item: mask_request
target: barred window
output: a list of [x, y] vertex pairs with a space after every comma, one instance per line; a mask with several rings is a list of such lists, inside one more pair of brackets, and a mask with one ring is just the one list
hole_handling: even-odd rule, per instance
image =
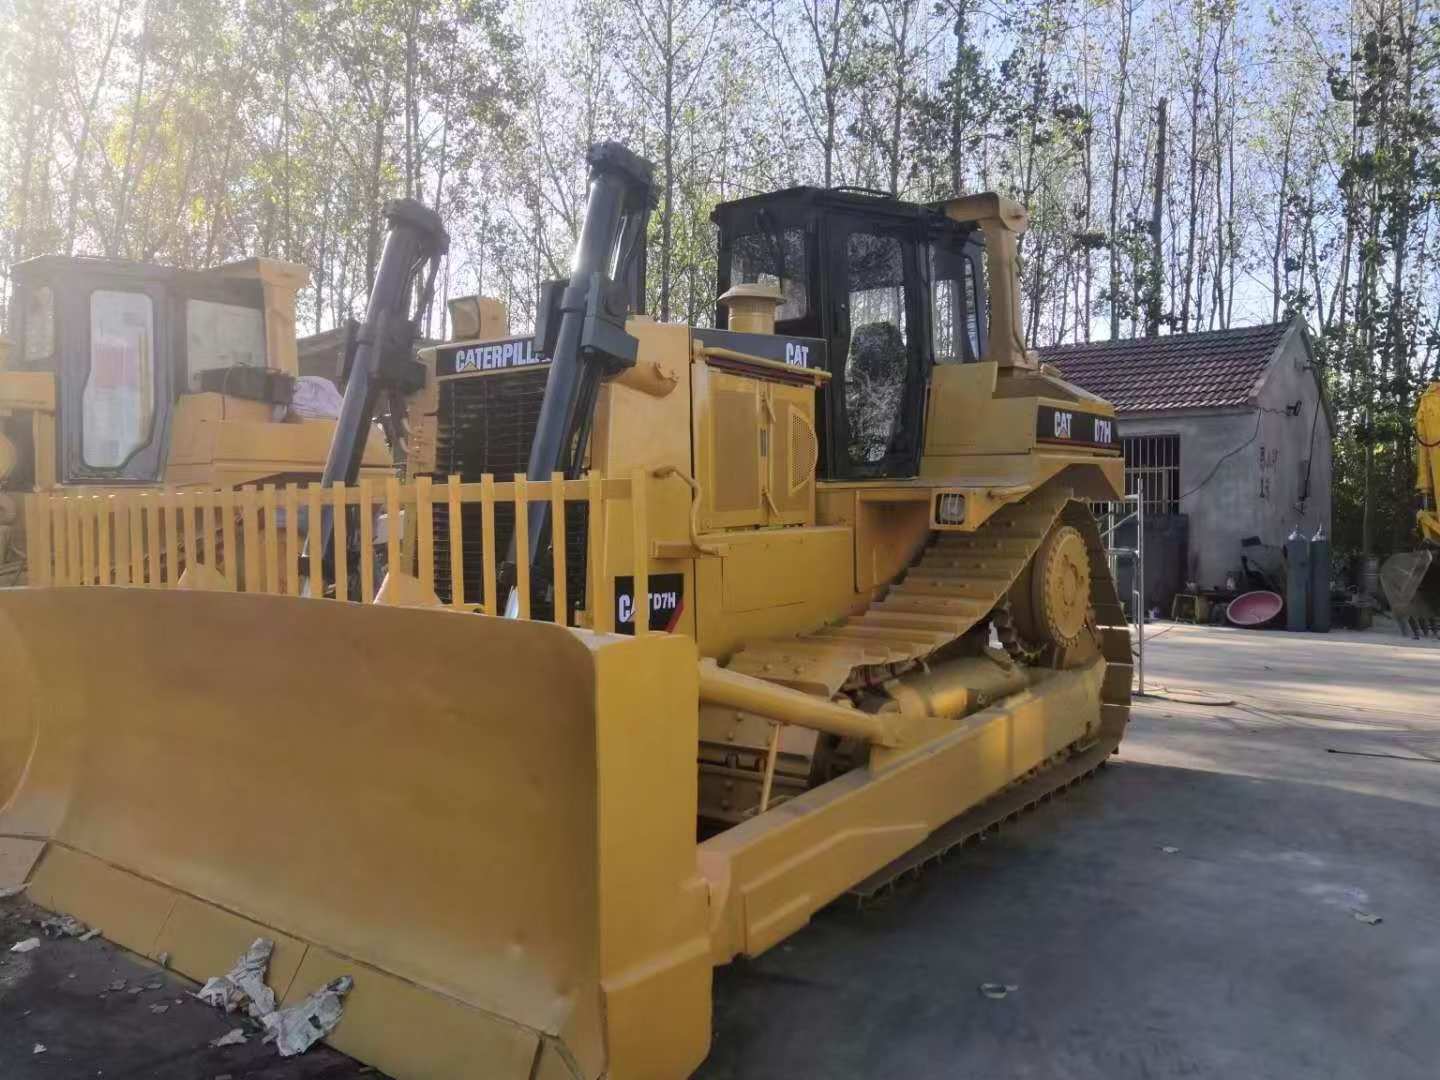
[[1180, 485], [1180, 438], [1177, 434], [1122, 436], [1126, 489], [1128, 495], [1141, 494], [1146, 516], [1179, 513]]

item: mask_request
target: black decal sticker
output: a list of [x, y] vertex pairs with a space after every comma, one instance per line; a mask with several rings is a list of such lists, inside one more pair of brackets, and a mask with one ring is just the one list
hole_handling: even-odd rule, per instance
[[[650, 603], [649, 630], [654, 631], [673, 632], [679, 621], [684, 605], [684, 575], [680, 573], [651, 574], [648, 580]], [[623, 575], [616, 578], [614, 623], [616, 633], [634, 635], [635, 596], [633, 575]]]
[[1037, 409], [1036, 427], [1035, 431], [1037, 442], [1114, 449], [1118, 445], [1113, 418], [1069, 408], [1041, 405]]
[[534, 338], [526, 337], [497, 342], [438, 347], [436, 353], [436, 375], [443, 376], [528, 367], [549, 362], [548, 358], [534, 351]]

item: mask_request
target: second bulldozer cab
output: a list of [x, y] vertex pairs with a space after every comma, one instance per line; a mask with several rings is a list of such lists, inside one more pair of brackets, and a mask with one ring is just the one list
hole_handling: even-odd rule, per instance
[[[797, 187], [718, 205], [712, 216], [719, 229], [719, 289], [722, 294], [739, 285], [768, 285], [781, 291], [774, 332], [783, 337], [818, 339], [826, 343], [820, 357], [801, 356], [803, 366], [825, 366], [832, 378], [819, 419], [821, 477], [835, 480], [910, 477], [919, 473], [926, 391], [932, 365], [974, 362], [986, 355], [988, 330], [984, 238], [975, 223], [957, 221], [940, 206], [923, 206], [864, 191]], [[727, 304], [717, 308], [717, 326], [730, 326]]]
[[[294, 317], [295, 294], [307, 278], [303, 267], [259, 257], [200, 272], [100, 258], [41, 256], [15, 266], [17, 321], [9, 367], [12, 379], [44, 380], [55, 425], [52, 448], [37, 440], [34, 460], [26, 463], [24, 485], [149, 485], [165, 481], [175, 433], [177, 405], [189, 395], [209, 394], [228, 403], [229, 419], [268, 419], [274, 406], [287, 404], [297, 370]], [[12, 433], [19, 446], [27, 441]]]

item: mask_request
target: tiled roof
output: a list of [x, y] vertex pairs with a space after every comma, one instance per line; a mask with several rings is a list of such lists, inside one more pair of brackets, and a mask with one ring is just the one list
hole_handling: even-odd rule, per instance
[[1248, 402], [1266, 366], [1293, 322], [1286, 321], [1252, 327], [1156, 337], [1051, 346], [1038, 351], [1043, 361], [1057, 366], [1067, 380], [1111, 402], [1119, 413], [1242, 406]]

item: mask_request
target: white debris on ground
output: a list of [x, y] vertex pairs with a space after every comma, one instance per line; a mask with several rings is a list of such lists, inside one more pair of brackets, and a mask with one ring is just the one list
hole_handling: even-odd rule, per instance
[[344, 996], [353, 988], [354, 980], [349, 975], [336, 978], [309, 996], [300, 1004], [263, 1017], [262, 1022], [267, 1030], [266, 1041], [274, 1041], [282, 1057], [288, 1057], [302, 1053], [333, 1030], [342, 1017]]
[[[343, 999], [354, 986], [354, 979], [347, 975], [336, 978], [295, 1006], [277, 1010], [275, 994], [264, 982], [274, 946], [273, 940], [257, 938], [226, 975], [210, 978], [194, 997], [231, 1014], [244, 1006], [250, 1016], [260, 1021], [266, 1030], [265, 1041], [275, 1043], [281, 1055], [287, 1057], [302, 1053], [334, 1030], [343, 1016]], [[212, 1047], [236, 1045], [247, 1041], [243, 1029], [236, 1028], [210, 1043]]]
[[26, 953], [32, 951], [40, 946], [41, 942], [39, 937], [32, 937], [16, 943], [10, 947], [10, 952], [15, 953]]
[[210, 978], [194, 996], [206, 1003], [232, 1014], [243, 1006], [256, 1019], [273, 1012], [277, 1006], [274, 993], [265, 983], [265, 976], [275, 943], [267, 938], [257, 938], [226, 975]]
[[982, 995], [993, 1000], [1001, 1000], [1021, 989], [1018, 985], [993, 982], [981, 983], [979, 989]]
[[28, 888], [28, 883], [23, 883], [15, 886], [0, 888], [0, 900], [11, 898], [20, 894]]
[[69, 915], [57, 915], [40, 920], [40, 926], [45, 935], [51, 937], [72, 937], [79, 938], [86, 934], [89, 928], [83, 923]]
[[44, 1053], [48, 1050], [44, 1043], [34, 1043], [32, 1051], [32, 1055], [36, 1055]]

